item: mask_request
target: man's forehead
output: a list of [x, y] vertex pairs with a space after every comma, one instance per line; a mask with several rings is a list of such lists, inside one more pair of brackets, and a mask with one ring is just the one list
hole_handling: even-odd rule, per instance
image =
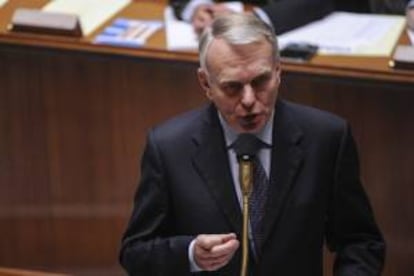
[[206, 58], [207, 64], [217, 65], [224, 66], [228, 65], [232, 66], [232, 63], [247, 62], [252, 62], [257, 59], [268, 59], [273, 62], [274, 57], [272, 48], [270, 44], [265, 41], [259, 41], [246, 44], [231, 44], [222, 39], [215, 39], [211, 44], [208, 50]]
[[220, 83], [231, 82], [243, 82], [250, 81], [256, 77], [271, 73], [274, 67], [269, 63], [262, 63], [252, 66], [246, 70], [242, 68], [227, 67], [220, 71], [215, 75], [216, 80]]
[[213, 38], [207, 50], [207, 54], [211, 52], [215, 53], [215, 54], [219, 53], [223, 53], [228, 51], [237, 52], [240, 50], [248, 48], [268, 48], [266, 47], [272, 48], [271, 43], [264, 38], [250, 42], [242, 43], [243, 42], [234, 43], [230, 42], [223, 38], [219, 37], [217, 38]]

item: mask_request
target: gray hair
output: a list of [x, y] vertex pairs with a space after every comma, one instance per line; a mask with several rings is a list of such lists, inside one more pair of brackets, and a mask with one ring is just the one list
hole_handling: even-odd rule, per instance
[[270, 43], [273, 49], [274, 59], [278, 61], [279, 55], [278, 46], [276, 36], [272, 28], [254, 15], [243, 13], [233, 13], [217, 17], [213, 22], [211, 26], [206, 28], [200, 38], [199, 45], [199, 53], [200, 65], [202, 69], [207, 70], [206, 57], [210, 45], [215, 38], [219, 38], [223, 39], [228, 43], [232, 45], [239, 45], [248, 44], [262, 40], [264, 38]]

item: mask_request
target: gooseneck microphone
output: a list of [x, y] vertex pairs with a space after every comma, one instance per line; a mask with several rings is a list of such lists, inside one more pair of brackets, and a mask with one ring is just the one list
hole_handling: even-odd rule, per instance
[[243, 218], [242, 241], [242, 253], [241, 276], [246, 276], [249, 256], [249, 241], [248, 236], [249, 214], [249, 198], [251, 194], [253, 185], [253, 159], [259, 148], [261, 147], [260, 142], [253, 134], [240, 134], [233, 145], [237, 158], [239, 165], [239, 180], [242, 194], [243, 210]]

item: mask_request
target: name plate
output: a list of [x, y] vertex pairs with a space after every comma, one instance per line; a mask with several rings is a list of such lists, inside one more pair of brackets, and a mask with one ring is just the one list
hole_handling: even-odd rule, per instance
[[45, 34], [71, 36], [78, 37], [82, 37], [82, 32], [78, 17], [76, 15], [60, 13], [51, 12], [47, 12], [35, 9], [19, 8], [14, 13], [12, 18], [11, 27], [11, 31], [21, 32], [25, 32]]

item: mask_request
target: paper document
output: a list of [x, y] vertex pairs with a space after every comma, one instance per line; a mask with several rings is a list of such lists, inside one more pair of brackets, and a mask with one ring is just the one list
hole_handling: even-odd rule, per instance
[[318, 54], [352, 55], [357, 56], [361, 55], [366, 56], [390, 56], [394, 47], [402, 32], [405, 26], [405, 19], [403, 16], [393, 15], [361, 14], [342, 12], [335, 12], [322, 19], [283, 34], [279, 36], [280, 49], [291, 43], [300, 43], [302, 42], [317, 45], [319, 48]]
[[73, 14], [77, 15], [79, 18], [84, 37], [90, 34], [97, 28], [107, 20], [118, 12], [131, 2], [131, 0], [53, 0], [55, 1], [50, 1], [47, 5], [43, 7], [43, 11], [55, 12], [59, 12]]
[[[198, 46], [198, 39], [197, 35], [194, 31], [192, 25], [188, 22], [179, 20], [175, 17], [172, 7], [167, 6], [164, 12], [164, 17], [166, 34], [167, 46], [167, 50], [197, 50]], [[243, 11], [243, 3], [236, 1], [234, 2], [228, 2], [224, 3], [227, 7], [236, 12], [240, 12]]]
[[149, 37], [162, 27], [163, 25], [162, 21], [144, 20], [135, 20], [123, 18], [119, 18], [114, 20], [110, 26], [106, 27], [102, 33], [96, 36], [93, 43], [111, 45], [115, 46], [134, 47], [140, 47], [144, 45]]
[[412, 45], [414, 45], [414, 31], [409, 29], [407, 31], [411, 44]]
[[7, 4], [5, 3], [9, 0], [0, 0], [0, 8], [5, 4]]
[[166, 35], [167, 47], [168, 50], [196, 50], [198, 46], [198, 42], [197, 35], [194, 31], [192, 25], [184, 21], [178, 20], [174, 15], [172, 7], [167, 6], [164, 12], [164, 18]]

